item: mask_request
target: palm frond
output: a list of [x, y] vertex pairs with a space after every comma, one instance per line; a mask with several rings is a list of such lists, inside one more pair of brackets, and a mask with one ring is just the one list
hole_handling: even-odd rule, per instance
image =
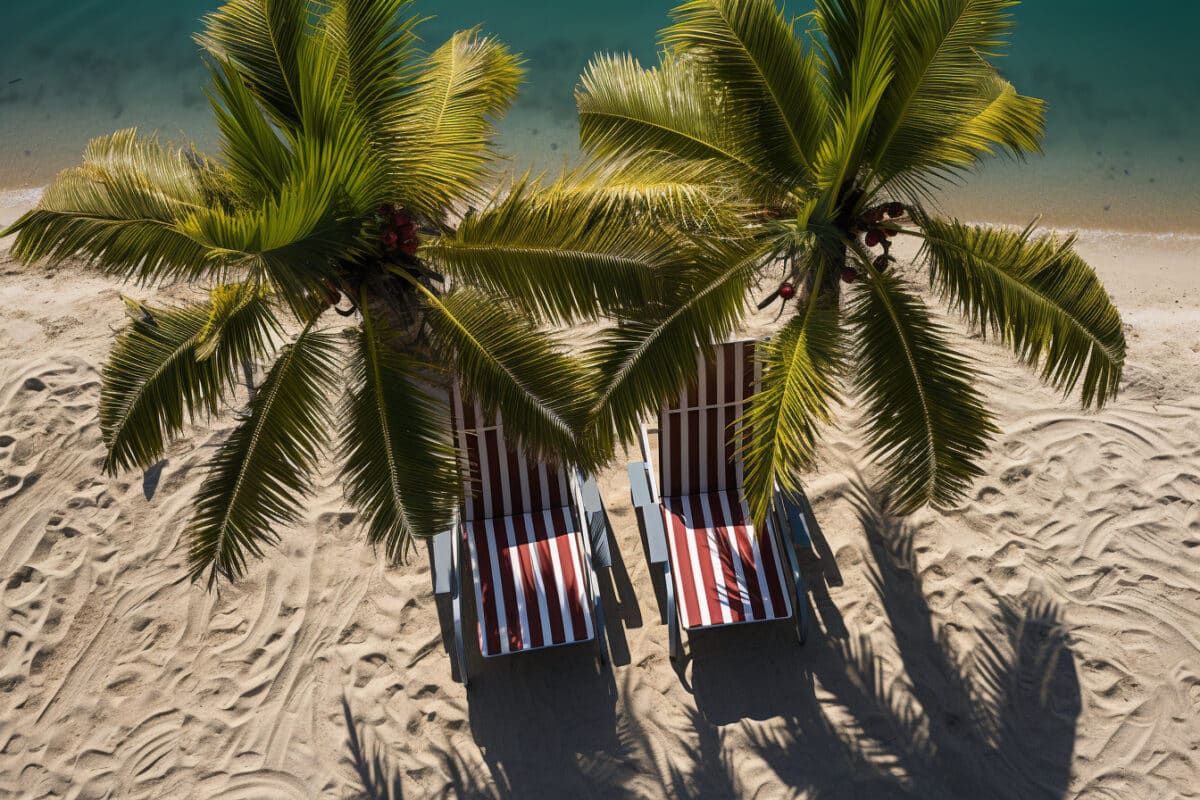
[[[820, 427], [832, 423], [832, 405], [836, 400], [842, 364], [842, 335], [837, 307], [821, 303], [818, 292], [813, 292], [805, 305], [772, 340], [760, 345], [760, 357], [764, 363], [762, 389], [753, 397], [742, 423], [749, 431], [750, 441], [743, 454], [745, 465], [745, 493], [757, 526], [765, 523], [776, 486], [786, 493], [795, 494], [801, 490], [801, 473], [812, 468]], [[820, 276], [814, 283], [820, 286]]]
[[228, 61], [218, 60], [208, 66], [212, 85], [208, 94], [220, 136], [220, 148], [227, 177], [241, 204], [254, 204], [264, 201], [295, 169], [295, 156], [265, 114], [237, 67]]
[[242, 361], [254, 361], [270, 352], [278, 328], [267, 293], [253, 286], [238, 285], [217, 288], [207, 304], [164, 309], [140, 308], [139, 318], [120, 336], [104, 370], [99, 415], [102, 434], [108, 451], [104, 468], [110, 475], [131, 468], [147, 468], [161, 457], [170, 438], [181, 431], [185, 423], [201, 415], [214, 415], [235, 384]]
[[812, 172], [817, 150], [828, 116], [827, 99], [822, 90], [816, 54], [805, 48], [793, 24], [775, 4], [752, 0], [691, 0], [673, 10], [674, 23], [664, 31], [661, 42], [678, 56], [695, 60], [714, 82], [721, 84], [730, 107], [724, 112], [755, 117], [757, 138], [780, 173]]
[[921, 223], [934, 286], [979, 330], [995, 335], [1014, 350], [1023, 363], [1040, 368], [1044, 380], [1069, 395], [1079, 388], [1083, 405], [1100, 408], [1117, 394], [1123, 372], [1126, 346], [1121, 317], [1093, 270], [1074, 250], [1074, 238], [1058, 241], [1052, 235], [1034, 239], [1032, 228], [1021, 232], [924, 218]]
[[412, 0], [333, 0], [324, 21], [325, 30], [332, 40], [340, 61], [343, 81], [351, 105], [368, 124], [373, 142], [381, 151], [388, 149], [396, 136], [395, 127], [404, 115], [403, 104], [416, 73], [416, 47], [418, 38], [414, 29], [420, 19], [408, 13], [413, 5]]
[[476, 289], [461, 288], [442, 298], [426, 295], [427, 321], [439, 357], [470, 396], [478, 398], [489, 413], [501, 413], [507, 433], [515, 437], [528, 451], [547, 460], [563, 458], [588, 469], [599, 465], [600, 458], [588, 452], [584, 438], [591, 387], [591, 379], [579, 361], [567, 355], [563, 343], [532, 325], [527, 318], [497, 301], [490, 295]]
[[818, 185], [822, 189], [820, 217], [829, 217], [837, 213], [831, 202], [839, 197], [844, 183], [855, 178], [867, 149], [879, 105], [892, 79], [893, 60], [891, 46], [892, 31], [891, 18], [887, 13], [885, 0], [818, 0], [815, 18], [825, 37], [823, 46], [824, 72], [835, 89], [835, 101], [831, 103], [833, 121], [819, 149], [817, 161]]
[[544, 188], [524, 180], [489, 208], [464, 218], [455, 234], [431, 241], [423, 251], [454, 277], [510, 298], [528, 312], [560, 324], [639, 307], [652, 297], [657, 269], [689, 263], [689, 250], [680, 238], [662, 226], [639, 227], [629, 217], [628, 208], [608, 191], [559, 183]]
[[986, 57], [998, 55], [1007, 44], [1007, 35], [1012, 26], [1013, 0], [916, 0], [887, 6], [894, 23], [894, 76], [882, 101], [873, 140], [871, 161], [881, 184], [901, 178], [913, 183], [910, 194], [932, 178], [970, 166], [999, 147], [1017, 155], [1037, 149], [1040, 138], [1044, 112], [1040, 101], [1020, 96], [998, 76]]
[[754, 117], [729, 112], [729, 101], [720, 85], [715, 84], [693, 61], [665, 56], [656, 67], [644, 68], [631, 56], [599, 56], [588, 65], [576, 94], [582, 149], [599, 163], [635, 159], [641, 161], [666, 158], [681, 161], [720, 163], [742, 190], [767, 205], [786, 193], [786, 186], [795, 181], [795, 176], [778, 173], [758, 140]]
[[329, 395], [337, 381], [337, 349], [334, 335], [314, 330], [310, 324], [297, 339], [285, 347], [236, 428], [217, 453], [195, 500], [195, 514], [188, 529], [190, 577], [197, 581], [207, 573], [210, 589], [220, 578], [235, 581], [245, 573], [249, 560], [262, 557], [264, 547], [279, 541], [276, 526], [294, 523], [301, 515], [303, 498], [312, 492], [312, 475], [329, 438]]
[[60, 259], [81, 256], [110, 275], [145, 282], [199, 277], [211, 274], [207, 249], [188, 235], [178, 222], [195, 212], [222, 200], [209, 194], [220, 182], [214, 166], [194, 150], [162, 145], [156, 138], [141, 138], [131, 129], [92, 140], [86, 148], [82, 165], [62, 172], [44, 193], [38, 205], [0, 235], [17, 234], [11, 254], [25, 264], [45, 258]]
[[422, 62], [411, 90], [405, 97], [405, 115], [400, 125], [402, 134], [389, 154], [405, 207], [438, 221], [456, 204], [485, 202], [490, 163], [497, 157], [492, 145], [495, 134], [493, 121], [504, 114], [515, 98], [524, 73], [520, 59], [499, 41], [473, 30], [457, 33]]
[[706, 352], [732, 334], [743, 317], [746, 297], [753, 284], [755, 271], [770, 253], [760, 249], [740, 253], [728, 247], [720, 248], [714, 241], [691, 273], [670, 282], [663, 298], [601, 333], [600, 342], [588, 350], [588, 362], [601, 378], [590, 416], [602, 449], [608, 449], [617, 441], [633, 441], [639, 432], [641, 419], [646, 414], [656, 412], [663, 402], [695, 378], [695, 350]]
[[892, 487], [899, 511], [909, 512], [926, 503], [945, 508], [962, 497], [982, 470], [978, 464], [997, 430], [975, 386], [977, 376], [965, 360], [950, 349], [947, 329], [936, 321], [922, 301], [896, 277], [871, 271], [871, 277], [852, 299], [849, 311], [849, 322], [857, 331], [858, 341], [855, 385], [866, 406], [866, 433], [871, 453], [884, 470], [886, 483]]
[[391, 562], [406, 560], [415, 538], [435, 535], [448, 527], [459, 487], [454, 451], [450, 441], [450, 420], [444, 397], [439, 400], [430, 383], [436, 374], [434, 368], [420, 363], [392, 346], [402, 334], [386, 326], [364, 297], [361, 308], [365, 325], [353, 333], [349, 386], [340, 415], [343, 426], [341, 452], [345, 464], [341, 476], [349, 502], [365, 516], [370, 542], [383, 548]]
[[204, 18], [205, 31], [195, 37], [197, 42], [217, 59], [232, 63], [257, 99], [269, 113], [276, 124], [286, 128], [299, 124], [300, 110], [299, 87], [302, 73], [298, 54], [312, 30], [312, 16], [316, 9], [310, 0], [229, 0]]

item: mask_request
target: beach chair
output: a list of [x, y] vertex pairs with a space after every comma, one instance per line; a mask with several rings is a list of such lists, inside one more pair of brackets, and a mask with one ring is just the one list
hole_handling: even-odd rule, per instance
[[596, 570], [611, 567], [608, 523], [595, 481], [572, 469], [535, 461], [506, 441], [502, 420], [485, 417], [482, 407], [454, 391], [451, 404], [454, 433], [460, 453], [464, 454], [465, 499], [451, 529], [433, 537], [434, 593], [451, 596], [456, 656], [462, 683], [468, 683], [462, 616], [464, 544], [471, 567], [479, 645], [484, 658], [534, 651], [551, 647], [596, 641], [601, 665], [606, 661], [607, 646]]
[[[628, 464], [633, 503], [639, 511], [646, 533], [649, 561], [663, 568], [671, 658], [677, 658], [681, 649], [680, 625], [686, 631], [797, 617], [797, 635], [802, 645], [808, 636], [805, 591], [796, 552], [811, 548], [805, 498], [776, 495], [764, 532], [756, 531], [742, 492], [743, 467], [738, 454], [743, 433], [735, 423], [744, 415], [747, 401], [758, 388], [761, 376], [754, 356], [755, 342], [738, 342], [719, 346], [712, 361], [698, 356], [698, 380], [660, 411], [657, 431], [643, 425], [641, 440], [643, 461]], [[660, 461], [656, 483], [649, 434], [657, 432]]]

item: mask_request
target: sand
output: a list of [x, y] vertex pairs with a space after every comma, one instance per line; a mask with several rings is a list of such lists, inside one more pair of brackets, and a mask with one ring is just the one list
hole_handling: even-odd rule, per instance
[[484, 663], [473, 649], [471, 690], [453, 682], [447, 653], [448, 607], [434, 600], [425, 557], [404, 568], [385, 568], [366, 546], [332, 476], [326, 477], [302, 524], [282, 533], [282, 545], [243, 582], [213, 595], [187, 583], [180, 538], [206, 455], [231, 424], [228, 419], [200, 428], [172, 448], [159, 475], [104, 478], [96, 412], [101, 364], [123, 316], [116, 283], [72, 265], [27, 268], [0, 259], [0, 797], [271, 798], [351, 797], [364, 790], [360, 771], [392, 797], [1025, 798], [1200, 798], [1200, 239], [1093, 232], [1080, 242], [1125, 313], [1130, 358], [1121, 399], [1101, 414], [1085, 414], [1041, 386], [1002, 350], [973, 338], [964, 345], [990, 372], [985, 386], [1005, 429], [971, 497], [951, 512], [893, 518], [862, 461], [852, 412], [829, 437], [825, 463], [809, 484], [822, 534], [805, 566], [815, 618], [810, 643], [801, 649], [784, 623], [697, 635], [683, 664], [671, 665], [659, 603], [619, 462], [602, 479], [620, 556], [603, 586], [614, 665], [600, 670], [587, 646]]

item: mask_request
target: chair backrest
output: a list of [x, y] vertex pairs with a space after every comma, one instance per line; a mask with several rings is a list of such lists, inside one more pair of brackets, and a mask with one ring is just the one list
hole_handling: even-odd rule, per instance
[[463, 461], [464, 491], [463, 517], [465, 521], [482, 520], [562, 508], [570, 504], [570, 486], [565, 468], [540, 462], [526, 455], [522, 448], [510, 446], [505, 437], [501, 418], [487, 415], [478, 401], [464, 399], [459, 389], [454, 388], [451, 405], [452, 421], [456, 443]]
[[761, 376], [755, 357], [756, 341], [742, 341], [718, 346], [714, 358], [706, 359], [702, 353], [697, 353], [697, 379], [661, 410], [659, 431], [660, 493], [664, 498], [740, 489], [743, 483], [743, 468], [738, 453], [747, 432], [735, 424], [745, 413], [746, 403], [757, 390]]

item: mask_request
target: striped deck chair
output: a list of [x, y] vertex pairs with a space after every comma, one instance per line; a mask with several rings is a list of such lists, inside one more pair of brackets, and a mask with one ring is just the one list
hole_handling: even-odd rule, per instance
[[456, 389], [452, 399], [452, 421], [459, 452], [464, 455], [465, 499], [452, 529], [433, 537], [435, 594], [451, 594], [455, 633], [456, 658], [463, 684], [468, 682], [462, 624], [463, 571], [461, 555], [464, 542], [471, 565], [480, 649], [486, 658], [596, 640], [601, 663], [605, 663], [606, 642], [596, 569], [611, 567], [608, 524], [596, 484], [576, 471], [535, 461], [506, 442], [502, 420], [487, 418], [478, 402], [466, 402]]
[[[650, 562], [663, 565], [671, 657], [677, 657], [681, 647], [679, 625], [686, 631], [789, 618], [796, 612], [798, 637], [803, 645], [807, 634], [805, 591], [794, 547], [811, 548], [803, 498], [786, 498], [778, 493], [764, 533], [756, 530], [742, 492], [743, 472], [735, 423], [744, 415], [746, 402], [756, 390], [761, 378], [754, 354], [755, 342], [738, 342], [720, 346], [713, 361], [698, 357], [698, 380], [661, 410], [657, 432], [643, 425], [642, 448], [644, 461], [628, 465], [633, 499], [645, 526]], [[649, 438], [652, 431], [658, 434], [660, 465], [656, 483]]]

